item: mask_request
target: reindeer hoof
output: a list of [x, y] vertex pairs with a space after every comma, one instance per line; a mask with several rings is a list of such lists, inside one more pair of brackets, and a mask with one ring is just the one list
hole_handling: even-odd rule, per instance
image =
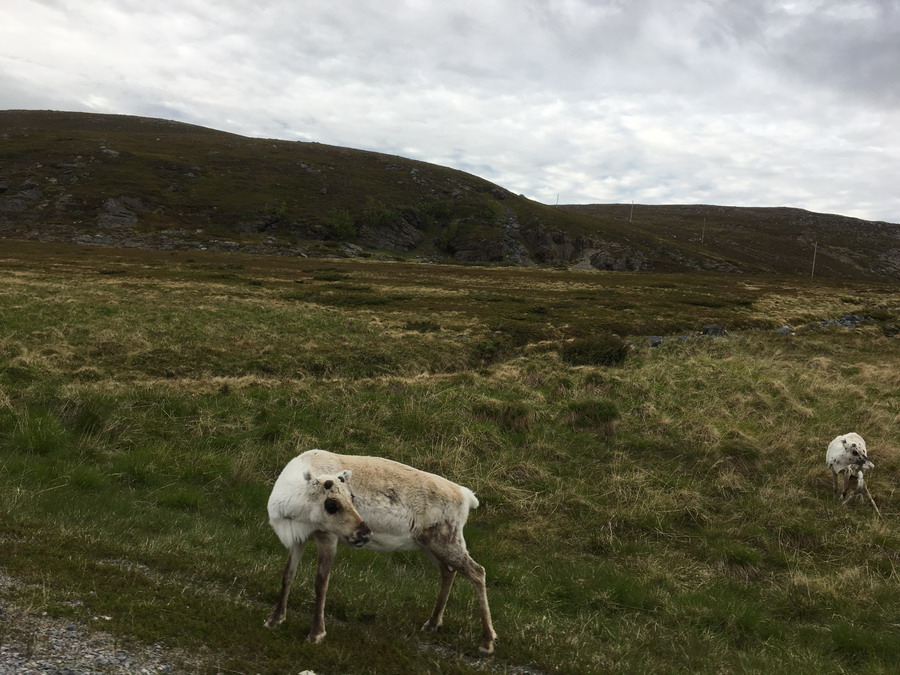
[[497, 639], [495, 632], [492, 637], [488, 638], [484, 638], [483, 642], [479, 648], [479, 655], [482, 657], [488, 657], [494, 654], [494, 644]]
[[422, 631], [427, 631], [438, 632], [442, 630], [442, 624], [434, 624], [433, 625], [431, 621], [427, 621], [422, 627]]
[[308, 637], [308, 641], [313, 644], [318, 644], [322, 642], [326, 636], [326, 632], [324, 631], [318, 633], [310, 633]]
[[284, 621], [284, 616], [279, 616], [274, 615], [267, 619], [264, 623], [264, 627], [271, 629], [275, 628], [279, 625]]

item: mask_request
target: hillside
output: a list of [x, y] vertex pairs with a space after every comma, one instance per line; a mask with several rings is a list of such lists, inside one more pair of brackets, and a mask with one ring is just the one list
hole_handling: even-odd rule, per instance
[[743, 208], [712, 206], [635, 206], [632, 218], [631, 205], [547, 206], [527, 199], [471, 174], [401, 157], [312, 143], [250, 138], [176, 122], [130, 116], [41, 111], [0, 111], [0, 236], [140, 248], [233, 250], [291, 255], [369, 256], [374, 253], [462, 262], [555, 265], [618, 270], [690, 271], [809, 274], [814, 242], [818, 242], [817, 275], [847, 278], [896, 277], [900, 272], [900, 226], [785, 208]]

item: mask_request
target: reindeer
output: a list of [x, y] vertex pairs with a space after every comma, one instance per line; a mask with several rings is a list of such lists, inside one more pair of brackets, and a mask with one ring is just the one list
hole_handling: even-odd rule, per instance
[[441, 574], [441, 587], [431, 615], [422, 629], [437, 630], [442, 626], [444, 609], [457, 571], [467, 577], [475, 587], [481, 611], [482, 635], [479, 651], [483, 656], [493, 653], [496, 638], [487, 598], [484, 568], [469, 556], [463, 536], [463, 529], [470, 509], [477, 508], [479, 503], [473, 492], [442, 477], [385, 458], [341, 455], [317, 449], [305, 452], [291, 460], [277, 478], [268, 502], [270, 524], [289, 553], [282, 577], [282, 588], [277, 604], [265, 627], [274, 628], [285, 620], [290, 589], [307, 540], [315, 540], [318, 556], [313, 619], [308, 638], [311, 643], [320, 643], [325, 636], [324, 609], [329, 579], [338, 541], [344, 541], [354, 547], [378, 551], [423, 550]]
[[878, 508], [865, 483], [864, 472], [869, 469], [875, 467], [872, 462], [868, 461], [863, 465], [861, 465], [854, 469], [851, 469], [844, 492], [842, 494], [843, 500], [842, 504], [846, 506], [854, 497], [859, 496], [861, 501], [864, 495], [869, 501], [875, 510], [879, 517], [882, 517]]
[[[865, 495], [869, 500], [879, 515], [879, 511], [865, 484], [864, 472], [874, 468], [875, 464], [868, 459], [866, 443], [862, 437], [855, 433], [849, 433], [837, 437], [830, 443], [826, 452], [826, 464], [832, 473], [834, 494], [845, 505], [856, 495]], [[838, 486], [838, 477], [840, 473], [844, 473], [844, 487], [842, 492]]]

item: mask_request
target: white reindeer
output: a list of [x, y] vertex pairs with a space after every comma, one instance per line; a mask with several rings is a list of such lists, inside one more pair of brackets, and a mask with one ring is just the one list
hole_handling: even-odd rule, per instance
[[324, 608], [330, 573], [338, 541], [343, 540], [355, 547], [381, 551], [422, 549], [441, 573], [441, 588], [431, 616], [422, 628], [435, 631], [441, 627], [445, 608], [456, 572], [461, 572], [473, 583], [479, 601], [482, 625], [481, 655], [493, 654], [496, 635], [492, 623], [486, 590], [484, 568], [469, 556], [463, 536], [463, 528], [471, 508], [477, 508], [479, 503], [472, 491], [439, 476], [385, 458], [341, 455], [321, 450], [310, 450], [292, 459], [277, 478], [268, 502], [270, 523], [289, 553], [283, 574], [281, 594], [266, 627], [273, 628], [284, 621], [290, 589], [307, 540], [312, 538], [317, 545], [318, 561], [315, 588], [315, 607], [308, 640], [316, 644], [325, 637]]
[[[854, 495], [861, 494], [866, 494], [876, 511], [880, 513], [865, 484], [864, 472], [874, 468], [875, 464], [868, 459], [866, 442], [858, 433], [849, 433], [837, 437], [830, 443], [826, 452], [826, 464], [832, 473], [833, 481], [833, 490], [836, 497], [842, 499], [843, 504], [847, 504]], [[838, 475], [842, 472], [844, 476], [844, 487], [842, 492], [838, 485]]]

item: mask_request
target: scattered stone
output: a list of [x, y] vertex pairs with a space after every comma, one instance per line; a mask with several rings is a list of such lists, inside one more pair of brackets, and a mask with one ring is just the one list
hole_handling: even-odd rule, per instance
[[700, 332], [700, 335], [715, 336], [728, 336], [728, 331], [721, 326], [714, 324], [704, 326]]
[[360, 246], [350, 243], [345, 243], [341, 248], [344, 255], [348, 257], [359, 257], [364, 255], [364, 250]]
[[0, 664], [0, 675], [30, 675], [40, 673], [83, 675], [98, 673], [159, 673], [192, 672], [202, 670], [198, 657], [176, 650], [161, 649], [159, 645], [122, 648], [121, 640], [103, 631], [96, 631], [80, 623], [49, 617], [45, 613], [39, 614], [14, 606], [3, 597], [4, 589], [20, 586], [18, 581], [0, 569]]
[[806, 326], [807, 329], [814, 329], [820, 327], [826, 328], [838, 326], [848, 328], [854, 328], [858, 326], [876, 322], [872, 317], [854, 314], [848, 314], [836, 319], [832, 319], [822, 320], [816, 323], [811, 323]]

